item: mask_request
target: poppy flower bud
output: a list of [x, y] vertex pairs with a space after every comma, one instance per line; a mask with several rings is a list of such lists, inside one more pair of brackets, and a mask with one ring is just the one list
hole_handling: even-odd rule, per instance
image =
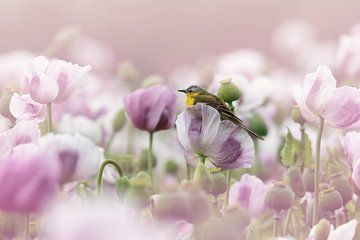
[[304, 185], [307, 192], [314, 192], [314, 178], [315, 174], [314, 173], [314, 169], [305, 169], [303, 176]]
[[209, 170], [203, 163], [199, 162], [197, 167], [195, 170], [194, 174], [193, 179], [195, 186], [196, 186], [202, 189], [208, 193], [212, 192], [211, 191], [212, 184], [213, 180], [213, 178]]
[[116, 180], [115, 184], [117, 195], [120, 197], [118, 198], [123, 198], [123, 197], [128, 189], [130, 185], [129, 179], [125, 176], [123, 177], [121, 177]]
[[115, 115], [113, 119], [112, 125], [113, 131], [113, 133], [115, 133], [121, 130], [125, 124], [126, 120], [125, 111], [124, 109], [120, 109]]
[[300, 110], [298, 106], [294, 106], [291, 113], [292, 118], [294, 122], [300, 124], [304, 124], [306, 121], [303, 117]]
[[168, 160], [165, 164], [165, 169], [166, 173], [172, 174], [176, 174], [177, 173], [179, 168], [176, 162], [172, 160]]
[[249, 122], [249, 128], [253, 131], [260, 136], [266, 136], [268, 132], [267, 127], [265, 122], [261, 116], [260, 114], [254, 113], [251, 118]]
[[241, 95], [240, 91], [236, 85], [232, 83], [231, 79], [221, 80], [221, 85], [218, 90], [217, 95], [225, 101], [225, 102], [230, 103], [239, 99]]
[[249, 215], [244, 209], [240, 207], [235, 205], [236, 206], [232, 206], [225, 209], [224, 214], [224, 220], [228, 226], [229, 225], [234, 228], [232, 229], [237, 229], [238, 231], [242, 231], [248, 226], [249, 226], [251, 220]]
[[138, 79], [139, 78], [139, 74], [137, 69], [135, 65], [132, 62], [128, 61], [122, 61], [124, 62], [120, 62], [120, 63], [117, 70], [117, 74], [118, 78], [124, 81], [128, 82], [132, 82]]
[[214, 196], [218, 196], [220, 194], [225, 193], [225, 192], [227, 189], [227, 184], [226, 177], [220, 172], [214, 172], [216, 173], [212, 173], [212, 179], [213, 179], [210, 193]]
[[329, 221], [323, 218], [318, 223], [315, 232], [315, 240], [327, 240], [331, 229], [331, 226]]
[[305, 191], [304, 182], [299, 168], [297, 167], [291, 167], [286, 171], [286, 175], [285, 177], [288, 184], [291, 189], [295, 194], [297, 197], [301, 198], [305, 195]]
[[182, 192], [168, 192], [170, 193], [165, 193], [157, 196], [154, 200], [154, 215], [159, 218], [169, 220], [180, 220], [186, 218], [186, 214], [188, 210], [187, 207], [187, 202], [186, 195]]
[[202, 191], [196, 190], [191, 191], [191, 190], [186, 192], [188, 205], [189, 208], [187, 212], [186, 221], [194, 224], [198, 224], [204, 221], [209, 218], [211, 211], [211, 207], [210, 202], [206, 193]]
[[352, 189], [350, 183], [346, 177], [344, 176], [342, 172], [340, 172], [330, 176], [330, 185], [334, 187], [336, 191], [338, 191], [340, 194], [343, 200], [343, 204], [345, 205], [352, 199], [353, 195]]
[[283, 182], [274, 182], [274, 184], [269, 190], [266, 195], [265, 200], [266, 205], [270, 208], [277, 212], [279, 212], [282, 210], [288, 209], [291, 207], [292, 201], [292, 195], [290, 191], [285, 185]]
[[332, 212], [332, 213], [343, 206], [343, 200], [339, 192], [337, 191], [333, 188], [329, 188], [327, 189], [322, 191], [322, 193], [320, 196], [320, 204], [319, 202], [320, 207], [322, 210]]
[[144, 208], [150, 205], [150, 195], [149, 191], [146, 187], [139, 185], [133, 185], [132, 183], [126, 192], [126, 193], [124, 197], [124, 203], [127, 205], [137, 208]]
[[[148, 158], [148, 149], [145, 149], [141, 151], [139, 161], [139, 165], [140, 169], [145, 171], [147, 170]], [[157, 162], [157, 160], [154, 154], [152, 154], [152, 162], [153, 168], [156, 166]]]
[[152, 186], [151, 185], [151, 179], [148, 173], [144, 172], [139, 172], [137, 175], [132, 178], [130, 182], [131, 186], [148, 187]]
[[142, 85], [142, 87], [147, 88], [155, 85], [162, 84], [164, 83], [164, 79], [161, 76], [157, 75], [151, 75], [147, 77], [143, 80]]

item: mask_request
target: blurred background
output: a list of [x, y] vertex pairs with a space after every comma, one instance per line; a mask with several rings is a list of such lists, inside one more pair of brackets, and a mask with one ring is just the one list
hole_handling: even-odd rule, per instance
[[[288, 21], [300, 21], [312, 27], [318, 40], [337, 42], [340, 34], [348, 32], [351, 26], [360, 22], [360, 1], [352, 0], [322, 0], [318, 1], [266, 0], [176, 1], [170, 1], [150, 0], [146, 1], [126, 0], [106, 0], [100, 1], [86, 0], [41, 1], [29, 0], [25, 1], [15, 0], [0, 0], [0, 55], [16, 49], [25, 49], [40, 54], [49, 46], [56, 33], [65, 26], [75, 26], [90, 39], [94, 40], [107, 50], [107, 55], [101, 51], [103, 57], [118, 61], [130, 59], [145, 73], [169, 74], [178, 66], [196, 64], [208, 58], [215, 57], [239, 48], [254, 48], [267, 55], [275, 55], [272, 40], [274, 33], [278, 27]], [[64, 52], [60, 51], [55, 56], [69, 58]], [[87, 40], [88, 44], [95, 43]], [[83, 50], [85, 56], [87, 51]]]

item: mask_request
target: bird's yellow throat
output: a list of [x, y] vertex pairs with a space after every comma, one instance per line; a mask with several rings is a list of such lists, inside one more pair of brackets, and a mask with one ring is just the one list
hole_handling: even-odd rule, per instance
[[192, 92], [190, 93], [186, 93], [186, 104], [187, 106], [191, 106], [196, 104], [195, 98], [194, 97], [200, 94], [198, 93]]

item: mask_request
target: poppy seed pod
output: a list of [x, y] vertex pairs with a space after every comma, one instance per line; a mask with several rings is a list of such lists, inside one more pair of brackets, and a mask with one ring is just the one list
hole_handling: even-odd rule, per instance
[[221, 194], [225, 192], [227, 188], [227, 184], [226, 177], [220, 172], [216, 172], [212, 174], [212, 179], [213, 179], [210, 193], [214, 196], [219, 196], [217, 195]]
[[320, 204], [319, 202], [320, 207], [322, 210], [332, 212], [332, 213], [343, 206], [343, 200], [339, 192], [337, 191], [332, 187], [322, 191], [320, 197]]
[[144, 187], [146, 188], [151, 186], [151, 179], [148, 173], [144, 172], [139, 172], [132, 178], [130, 182], [131, 186], [135, 186]]
[[174, 160], [168, 160], [165, 164], [165, 169], [166, 173], [172, 174], [176, 174], [178, 172], [179, 168], [177, 164]]
[[221, 85], [218, 90], [217, 95], [222, 98], [225, 102], [230, 103], [239, 99], [241, 96], [240, 90], [238, 88], [234, 83], [232, 83], [231, 79], [221, 80]]
[[303, 176], [304, 185], [307, 192], [314, 192], [314, 175], [315, 177], [314, 169], [305, 169]]
[[224, 220], [226, 223], [228, 225], [234, 229], [235, 231], [235, 229], [238, 231], [242, 231], [248, 226], [249, 226], [251, 220], [249, 215], [244, 209], [239, 206], [235, 206], [237, 205], [233, 206], [232, 206], [225, 209], [224, 214]]
[[294, 106], [291, 113], [292, 118], [294, 122], [300, 124], [304, 124], [306, 121], [302, 115], [300, 110], [298, 106]]
[[266, 136], [268, 132], [267, 126], [264, 120], [260, 114], [256, 113], [254, 113], [249, 122], [249, 128], [253, 131], [260, 136]]
[[213, 179], [213, 177], [210, 172], [209, 170], [203, 163], [199, 162], [197, 167], [195, 170], [194, 174], [193, 179], [195, 186], [196, 186], [202, 189], [208, 193], [212, 192], [211, 191]]
[[285, 185], [283, 182], [274, 182], [274, 184], [269, 190], [266, 195], [265, 200], [266, 205], [270, 208], [277, 212], [279, 212], [282, 210], [288, 209], [291, 207], [292, 201], [292, 195], [290, 191]]
[[115, 185], [117, 194], [121, 199], [124, 196], [130, 185], [129, 179], [125, 176], [124, 177], [120, 177], [120, 178], [116, 180]]
[[286, 172], [286, 180], [288, 184], [291, 189], [295, 194], [297, 197], [301, 198], [305, 195], [305, 191], [304, 182], [301, 173], [300, 169], [297, 167], [290, 167]]
[[113, 118], [112, 125], [113, 133], [115, 133], [121, 130], [125, 124], [126, 120], [125, 111], [126, 110], [122, 109], [115, 114]]
[[343, 200], [343, 204], [345, 205], [352, 199], [353, 195], [353, 194], [350, 183], [346, 177], [344, 176], [342, 172], [340, 172], [330, 176], [330, 185], [334, 187], [336, 191], [338, 191], [340, 194]]
[[331, 229], [331, 226], [329, 221], [323, 218], [318, 223], [315, 232], [315, 239], [318, 240], [327, 240]]

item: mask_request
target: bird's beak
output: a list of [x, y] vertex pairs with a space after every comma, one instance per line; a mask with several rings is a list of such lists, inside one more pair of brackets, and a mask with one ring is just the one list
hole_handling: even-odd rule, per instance
[[186, 90], [176, 90], [179, 92], [186, 93]]

